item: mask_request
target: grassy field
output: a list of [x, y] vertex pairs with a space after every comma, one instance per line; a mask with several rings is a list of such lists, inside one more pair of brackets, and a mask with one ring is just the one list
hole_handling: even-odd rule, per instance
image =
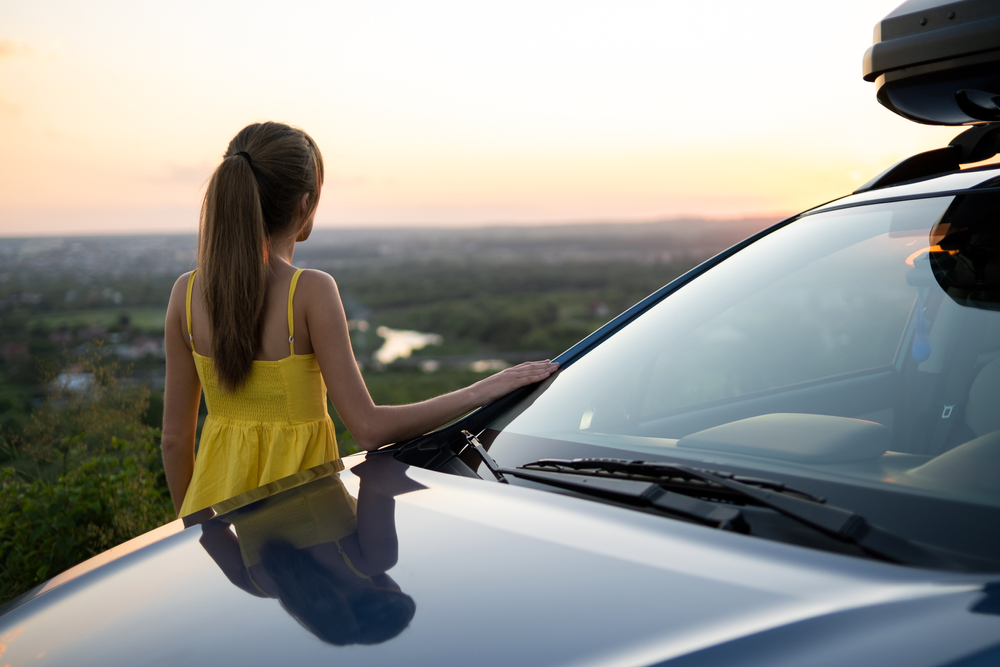
[[50, 329], [58, 329], [63, 327], [74, 328], [88, 325], [99, 324], [109, 328], [117, 326], [122, 316], [128, 316], [130, 325], [134, 329], [152, 332], [163, 331], [165, 319], [165, 308], [159, 307], [132, 307], [126, 308], [117, 307], [35, 314], [29, 321], [29, 326], [36, 326], [41, 325]]

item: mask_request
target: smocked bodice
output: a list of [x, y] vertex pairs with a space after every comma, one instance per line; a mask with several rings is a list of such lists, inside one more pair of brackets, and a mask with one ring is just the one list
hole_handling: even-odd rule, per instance
[[208, 411], [214, 418], [238, 422], [280, 423], [295, 424], [328, 419], [326, 387], [314, 354], [294, 355], [278, 361], [254, 361], [250, 375], [243, 386], [232, 392], [224, 390], [217, 383], [211, 359], [192, 352], [203, 389]]

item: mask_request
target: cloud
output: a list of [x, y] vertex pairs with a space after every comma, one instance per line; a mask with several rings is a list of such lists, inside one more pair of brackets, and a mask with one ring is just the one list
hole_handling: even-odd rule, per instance
[[32, 47], [25, 43], [9, 39], [0, 39], [0, 61], [20, 56], [30, 56], [34, 54]]

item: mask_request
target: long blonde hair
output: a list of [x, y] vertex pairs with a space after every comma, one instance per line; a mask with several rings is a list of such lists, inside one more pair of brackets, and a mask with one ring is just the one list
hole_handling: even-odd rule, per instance
[[294, 222], [302, 220], [298, 214], [302, 196], [307, 193], [310, 208], [305, 217], [311, 216], [317, 204], [324, 174], [322, 156], [314, 141], [304, 131], [281, 123], [266, 122], [248, 125], [232, 139], [221, 163], [211, 177], [201, 211], [198, 260], [202, 289], [209, 316], [212, 336], [211, 354], [216, 375], [221, 386], [232, 391], [245, 383], [260, 349], [265, 301], [271, 270], [269, 262], [271, 239], [289, 233]]

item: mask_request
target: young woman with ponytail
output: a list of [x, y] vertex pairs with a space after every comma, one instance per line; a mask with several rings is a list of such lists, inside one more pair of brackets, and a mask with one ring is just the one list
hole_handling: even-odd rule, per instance
[[[522, 386], [543, 380], [558, 368], [548, 361], [523, 363], [447, 395], [402, 407], [374, 405], [353, 356], [344, 308], [334, 280], [325, 272], [296, 269], [292, 264], [295, 244], [309, 238], [323, 180], [323, 160], [316, 143], [303, 131], [277, 122], [251, 124], [236, 135], [211, 178], [202, 208], [197, 270], [179, 277], [172, 291], [166, 319], [167, 370], [162, 441], [165, 474], [176, 509], [183, 516], [259, 486], [339, 457], [334, 432], [327, 410], [326, 392], [348, 429], [365, 451], [419, 435]], [[209, 410], [195, 457], [195, 434], [202, 390]]]

